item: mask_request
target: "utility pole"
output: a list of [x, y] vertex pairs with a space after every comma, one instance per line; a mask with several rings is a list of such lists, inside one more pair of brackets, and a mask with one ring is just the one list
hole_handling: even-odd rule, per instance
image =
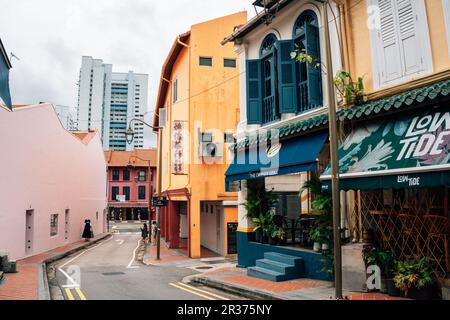
[[332, 197], [333, 217], [334, 252], [335, 290], [335, 299], [339, 300], [343, 300], [342, 291], [342, 270], [341, 249], [340, 218], [340, 202], [339, 179], [339, 169], [338, 146], [337, 128], [336, 105], [336, 99], [334, 85], [333, 69], [331, 51], [331, 43], [329, 26], [328, 13], [329, 0], [323, 2], [323, 14], [326, 49], [326, 60], [328, 93], [329, 125], [330, 144], [331, 166]]
[[[157, 174], [158, 180], [157, 191], [158, 195], [158, 199], [161, 199], [162, 181], [162, 140], [163, 128], [159, 126], [158, 131], [158, 170]], [[161, 209], [158, 205], [157, 210], [157, 253], [156, 260], [160, 260], [160, 254], [161, 238], [160, 223], [161, 213], [160, 211]]]

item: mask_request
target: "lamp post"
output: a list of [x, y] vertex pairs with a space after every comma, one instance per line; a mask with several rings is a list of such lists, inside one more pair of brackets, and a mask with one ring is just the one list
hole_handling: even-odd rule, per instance
[[331, 168], [332, 195], [333, 213], [333, 229], [334, 251], [335, 290], [335, 299], [339, 300], [343, 299], [342, 292], [342, 268], [340, 235], [340, 203], [339, 180], [339, 168], [337, 128], [336, 105], [336, 98], [334, 88], [333, 69], [331, 51], [331, 44], [327, 6], [329, 6], [329, 0], [325, 0], [323, 3], [323, 18], [325, 38], [327, 71], [329, 122], [330, 144]]
[[[158, 134], [158, 154], [159, 154], [157, 174], [158, 179], [158, 183], [157, 188], [158, 198], [161, 198], [161, 179], [162, 169], [161, 171], [162, 165], [161, 161], [162, 159], [162, 129], [164, 128], [158, 127], [154, 127], [142, 120], [137, 118], [132, 118], [129, 123], [129, 127], [126, 132], [126, 138], [128, 143], [131, 144], [134, 138], [134, 132], [131, 126], [132, 122], [136, 121], [141, 123], [152, 129], [157, 130], [161, 130]], [[156, 260], [160, 260], [160, 243], [161, 245], [160, 236], [160, 209], [158, 206], [157, 211], [157, 255]], [[150, 199], [150, 203], [153, 196], [152, 192]]]

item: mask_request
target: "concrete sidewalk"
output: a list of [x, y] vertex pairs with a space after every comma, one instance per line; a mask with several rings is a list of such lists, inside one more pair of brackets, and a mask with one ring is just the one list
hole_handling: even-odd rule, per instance
[[90, 246], [100, 241], [109, 236], [109, 232], [95, 237], [88, 242], [82, 240], [65, 246], [59, 247], [41, 254], [40, 254], [17, 261], [17, 273], [10, 274], [6, 274], [4, 279], [0, 285], [0, 300], [51, 300], [47, 281], [46, 264], [53, 262]]
[[[282, 282], [273, 282], [247, 276], [247, 269], [232, 267], [227, 267], [216, 270], [205, 272], [199, 275], [190, 276], [185, 278], [184, 282], [198, 283], [218, 289], [245, 296], [252, 299], [263, 300], [328, 300], [333, 299], [334, 293], [333, 283], [331, 282], [309, 279], [300, 279]], [[378, 293], [368, 293], [344, 292], [345, 298], [349, 300], [403, 300], [403, 298], [392, 297]]]

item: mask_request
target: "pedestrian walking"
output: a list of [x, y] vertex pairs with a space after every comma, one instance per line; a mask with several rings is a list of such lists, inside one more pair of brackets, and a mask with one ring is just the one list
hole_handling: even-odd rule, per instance
[[151, 229], [152, 227], [152, 233], [151, 231], [153, 239], [153, 240], [155, 243], [156, 244], [157, 229], [157, 225], [156, 221], [153, 221], [152, 224]]
[[146, 242], [147, 238], [149, 233], [147, 224], [145, 222], [142, 229], [141, 227], [141, 233], [144, 243]]
[[87, 241], [89, 241], [93, 234], [92, 235], [91, 229], [90, 220], [87, 220], [87, 218], [84, 222], [85, 224], [84, 229], [82, 234], [82, 238], [83, 238]]

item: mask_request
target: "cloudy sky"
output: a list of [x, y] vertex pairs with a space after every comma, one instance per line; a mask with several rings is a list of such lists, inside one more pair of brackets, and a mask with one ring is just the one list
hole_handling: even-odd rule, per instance
[[15, 104], [30, 104], [42, 101], [63, 105], [76, 106], [78, 72], [81, 64], [81, 56], [86, 55], [102, 59], [107, 63], [113, 64], [113, 71], [120, 72], [132, 71], [149, 74], [149, 96], [150, 108], [154, 107], [157, 87], [162, 65], [176, 35], [187, 31], [192, 24], [240, 11], [247, 10], [250, 18], [254, 15], [253, 0], [92, 0], [41, 0], [37, 1], [21, 0], [3, 1], [0, 13], [0, 36], [8, 53], [13, 52], [20, 60], [12, 59], [13, 68], [10, 75], [11, 94]]

